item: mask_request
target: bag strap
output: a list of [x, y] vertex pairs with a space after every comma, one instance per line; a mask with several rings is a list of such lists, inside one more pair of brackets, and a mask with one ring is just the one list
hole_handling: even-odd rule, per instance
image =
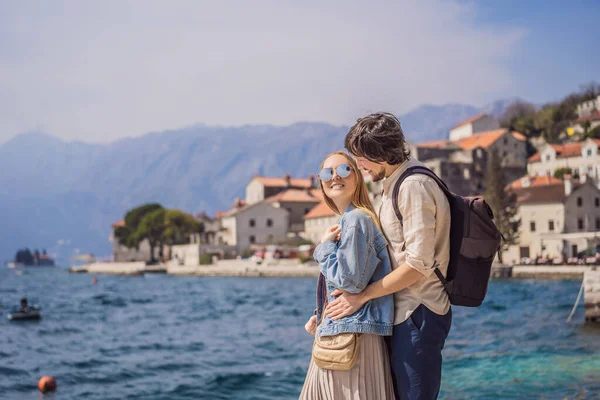
[[445, 194], [449, 201], [452, 201], [453, 195], [449, 190], [446, 184], [432, 171], [429, 168], [421, 166], [415, 166], [406, 169], [402, 174], [397, 181], [393, 189], [392, 194], [392, 203], [394, 211], [402, 226], [403, 223], [403, 218], [400, 212], [398, 204], [398, 199], [400, 187], [406, 178], [414, 174], [422, 174], [431, 177], [437, 183], [440, 188]]
[[324, 275], [321, 272], [318, 279], [317, 290], [316, 308], [314, 312], [317, 318], [317, 325], [321, 324], [324, 314], [324, 310], [328, 302], [327, 297], [326, 280]]

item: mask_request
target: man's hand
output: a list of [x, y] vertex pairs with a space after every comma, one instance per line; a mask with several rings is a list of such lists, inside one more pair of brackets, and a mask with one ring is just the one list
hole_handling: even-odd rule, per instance
[[316, 315], [312, 315], [305, 325], [305, 330], [310, 334], [314, 336], [315, 336], [316, 332]]
[[335, 241], [335, 242], [339, 241], [341, 234], [341, 226], [339, 225], [334, 225], [334, 226], [327, 228], [321, 240], [321, 244], [329, 241]]
[[332, 302], [328, 304], [325, 310], [325, 313], [327, 317], [333, 320], [337, 320], [344, 317], [352, 314], [359, 310], [367, 301], [363, 293], [353, 294], [337, 289], [330, 295], [335, 296], [340, 296]]

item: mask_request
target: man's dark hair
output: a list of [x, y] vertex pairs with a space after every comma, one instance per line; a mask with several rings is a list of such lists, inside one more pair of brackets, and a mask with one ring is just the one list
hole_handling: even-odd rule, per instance
[[399, 121], [393, 114], [380, 112], [368, 115], [357, 120], [357, 122], [350, 130], [345, 138], [345, 148], [353, 155], [359, 157], [364, 157], [370, 161], [379, 162], [386, 162], [391, 165], [397, 165], [407, 160], [410, 155], [410, 150], [407, 144]]

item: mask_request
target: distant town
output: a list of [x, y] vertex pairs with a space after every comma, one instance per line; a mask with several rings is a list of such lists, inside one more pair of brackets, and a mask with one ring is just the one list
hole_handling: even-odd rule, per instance
[[[600, 94], [595, 98], [578, 103], [574, 109], [575, 119], [568, 124], [553, 124], [544, 131], [534, 108], [520, 102], [508, 107], [501, 121], [486, 114], [475, 115], [451, 128], [448, 140], [413, 144], [412, 155], [430, 168], [447, 183], [451, 191], [463, 195], [482, 195], [494, 210], [496, 221], [506, 239], [500, 261], [509, 264], [575, 264], [599, 262], [600, 198]], [[113, 260], [118, 262], [169, 259], [180, 265], [197, 265], [204, 260], [256, 256], [283, 256], [292, 247], [296, 256], [298, 247], [309, 248], [318, 242], [325, 228], [336, 223], [339, 218], [325, 205], [315, 176], [293, 177], [288, 174], [279, 177], [255, 175], [245, 186], [245, 199], [235, 198], [230, 209], [218, 212], [213, 216], [202, 213], [192, 217], [199, 225], [182, 231], [179, 240], [163, 241], [160, 236], [155, 240], [135, 232], [142, 216], [135, 209], [129, 214], [135, 226], [127, 226], [127, 217], [112, 224]], [[378, 205], [382, 186], [365, 175], [374, 205]], [[166, 224], [162, 229], [169, 230]]]

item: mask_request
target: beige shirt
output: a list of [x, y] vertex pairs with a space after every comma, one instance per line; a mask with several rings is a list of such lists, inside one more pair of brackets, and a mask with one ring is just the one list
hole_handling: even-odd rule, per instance
[[398, 179], [407, 168], [424, 165], [411, 157], [403, 163], [388, 177], [383, 182], [383, 192], [379, 215], [383, 229], [391, 245], [393, 269], [404, 263], [422, 273], [423, 277], [411, 286], [395, 293], [395, 325], [405, 322], [421, 303], [432, 311], [440, 315], [446, 314], [450, 306], [448, 296], [434, 271], [435, 264], [445, 276], [449, 260], [450, 240], [450, 209], [448, 201], [444, 193], [433, 179], [422, 174], [414, 174], [406, 178], [401, 187], [398, 197], [398, 202], [403, 221], [403, 226], [394, 213], [392, 202], [392, 191]]

